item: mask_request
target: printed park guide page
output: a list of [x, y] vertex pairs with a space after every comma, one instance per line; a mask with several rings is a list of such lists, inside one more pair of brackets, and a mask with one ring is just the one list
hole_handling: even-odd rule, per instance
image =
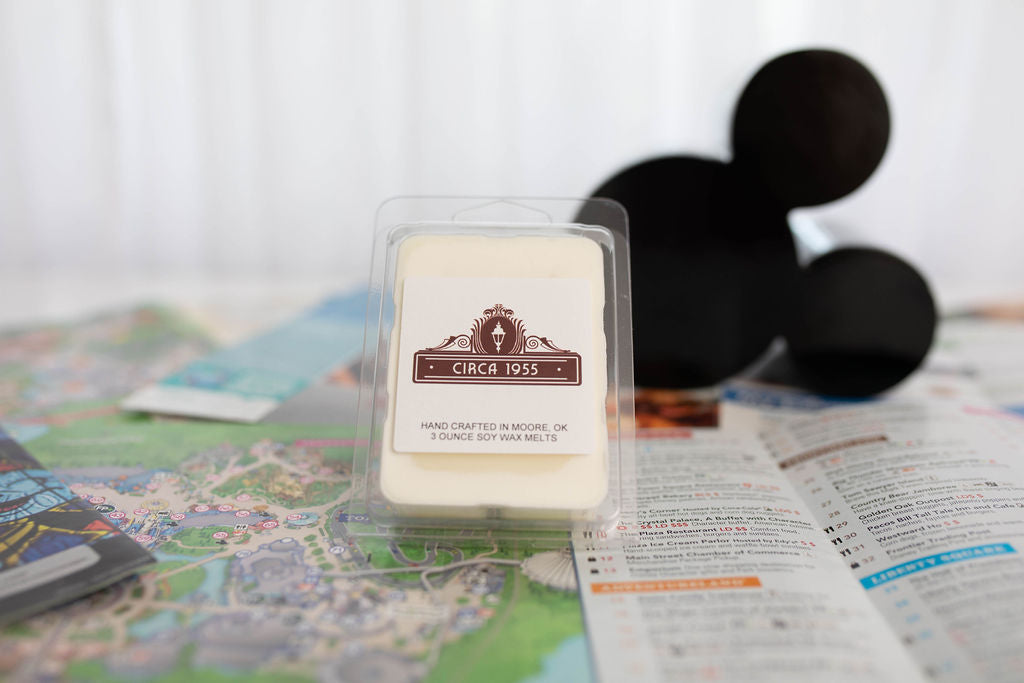
[[926, 373], [886, 400], [836, 404], [793, 392], [739, 384], [726, 392], [721, 429], [695, 429], [686, 437], [661, 438], [659, 430], [642, 430], [638, 443], [635, 500], [628, 501], [614, 539], [576, 537], [575, 549], [585, 621], [601, 681], [809, 681], [1021, 681], [1024, 675], [1024, 419], [996, 409], [961, 378]]

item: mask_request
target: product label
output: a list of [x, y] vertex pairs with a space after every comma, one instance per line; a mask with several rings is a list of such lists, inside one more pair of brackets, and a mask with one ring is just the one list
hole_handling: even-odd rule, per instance
[[592, 300], [590, 283], [584, 279], [538, 278], [472, 278], [408, 277], [404, 284], [400, 326], [394, 444], [398, 452], [473, 453], [584, 453], [592, 450], [600, 411], [596, 402], [595, 383], [604, 386], [604, 377], [595, 377], [594, 354], [604, 350], [603, 338], [595, 340], [601, 307]]

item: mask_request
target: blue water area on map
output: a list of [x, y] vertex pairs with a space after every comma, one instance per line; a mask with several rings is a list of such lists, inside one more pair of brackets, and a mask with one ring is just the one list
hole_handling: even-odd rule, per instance
[[209, 601], [221, 604], [227, 604], [226, 597], [223, 592], [223, 587], [226, 579], [228, 559], [221, 558], [213, 560], [202, 565], [205, 572], [205, 577], [203, 581], [196, 591], [196, 593], [203, 594]]
[[[205, 556], [200, 556], [180, 555], [168, 553], [158, 549], [153, 551], [152, 552], [158, 562], [173, 561], [183, 560], [191, 564], [192, 563], [202, 560]], [[215, 552], [212, 548], [209, 554]]]
[[542, 671], [537, 675], [524, 679], [519, 683], [589, 683], [595, 679], [591, 670], [589, 654], [585, 637], [582, 634], [565, 639], [557, 649], [545, 657], [542, 662]]
[[178, 627], [177, 616], [175, 612], [171, 610], [163, 610], [147, 618], [135, 622], [130, 625], [128, 629], [131, 635], [141, 640], [148, 640], [166, 631], [174, 629]]
[[14, 423], [0, 421], [0, 433], [6, 432], [9, 437], [15, 441], [22, 444], [45, 435], [49, 430], [48, 425], [29, 425]]
[[290, 527], [303, 527], [315, 524], [318, 520], [318, 516], [316, 513], [305, 512], [299, 513], [301, 517], [295, 520], [286, 520], [286, 525]]
[[115, 467], [111, 468], [100, 468], [98, 474], [93, 475], [80, 470], [70, 470], [65, 474], [62, 467], [62, 476], [67, 476], [75, 481], [85, 484], [100, 484], [108, 486], [121, 493], [131, 494], [143, 491], [144, 487], [157, 473], [167, 473], [171, 471], [164, 469], [143, 469], [139, 467]]

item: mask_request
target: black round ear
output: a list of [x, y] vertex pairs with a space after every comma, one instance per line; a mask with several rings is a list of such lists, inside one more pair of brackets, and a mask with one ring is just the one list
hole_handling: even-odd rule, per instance
[[[698, 387], [712, 385], [743, 370], [761, 355], [782, 330], [782, 322], [799, 270], [784, 211], [768, 201], [760, 187], [744, 179], [731, 166], [712, 160], [678, 156], [645, 161], [619, 172], [594, 192], [594, 196], [608, 197], [622, 203], [629, 214], [635, 371], [637, 384], [649, 387]], [[576, 220], [587, 222], [585, 211]]]
[[925, 280], [912, 266], [898, 257], [877, 248], [839, 248], [816, 259], [804, 271], [785, 333], [789, 356], [801, 385], [820, 393], [839, 396], [866, 396], [886, 390], [904, 379], [922, 363], [932, 343], [937, 318], [934, 301]]
[[807, 50], [785, 54], [765, 64], [752, 78], [741, 95], [734, 113], [732, 136], [735, 163], [760, 180], [786, 208], [822, 204], [842, 197], [859, 187], [877, 167], [886, 149], [890, 127], [889, 111], [883, 91], [871, 72], [858, 61], [844, 54], [826, 50]]

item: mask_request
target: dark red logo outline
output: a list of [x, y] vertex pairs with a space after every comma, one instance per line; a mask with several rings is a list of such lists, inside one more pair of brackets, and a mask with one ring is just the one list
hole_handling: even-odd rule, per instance
[[544, 336], [528, 335], [523, 321], [516, 317], [514, 311], [498, 304], [483, 311], [483, 316], [475, 319], [469, 333], [449, 336], [440, 345], [416, 351], [413, 358], [413, 383], [508, 385], [578, 386], [582, 383], [582, 361], [579, 353], [560, 348]]

